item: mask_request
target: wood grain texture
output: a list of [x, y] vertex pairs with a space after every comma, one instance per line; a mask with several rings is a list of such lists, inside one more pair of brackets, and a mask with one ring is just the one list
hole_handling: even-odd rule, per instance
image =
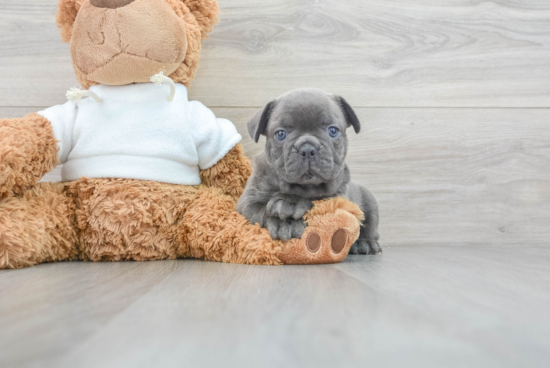
[[547, 61], [550, 57], [550, 3], [536, 0], [494, 1], [446, 0], [442, 1], [372, 0], [273, 0], [263, 1], [238, 0], [222, 2], [222, 21], [205, 47], [204, 60], [192, 90], [194, 96], [212, 106], [257, 106], [293, 88], [318, 87], [344, 96], [355, 106], [466, 106], [503, 107], [549, 106], [550, 72]]
[[359, 367], [372, 366], [395, 367], [545, 367], [550, 357], [550, 325], [547, 314], [550, 304], [550, 248], [526, 247], [519, 253], [516, 247], [445, 247], [389, 248], [380, 256], [353, 256], [340, 265], [300, 267], [259, 267], [188, 261], [169, 261], [145, 263], [69, 263], [44, 265], [29, 269], [2, 272], [0, 279], [0, 366], [5, 367], [184, 367]]
[[[219, 0], [222, 11], [221, 22], [205, 43], [201, 67], [191, 90], [191, 96], [210, 106], [260, 106], [282, 93], [297, 87], [318, 87], [344, 95], [354, 106], [417, 106], [550, 107], [550, 2], [538, 0], [500, 0], [492, 2], [464, 0], [421, 0], [412, 2], [405, 0], [263, 0]], [[52, 105], [69, 88], [77, 85], [70, 63], [69, 47], [60, 42], [54, 19], [57, 1], [51, 0], [29, 0], [22, 2], [0, 0], [0, 81], [0, 106]]]
[[[493, 244], [521, 246], [525, 244], [550, 246], [550, 126], [550, 109], [415, 109], [361, 108], [356, 111], [363, 125], [362, 134], [356, 135], [351, 132], [348, 160], [353, 179], [367, 186], [378, 199], [381, 213], [381, 241], [383, 246], [410, 245], [456, 245]], [[243, 137], [243, 144], [246, 154], [252, 157], [263, 149], [263, 140], [255, 145], [246, 131], [246, 123], [256, 110], [252, 108], [214, 108], [215, 115], [232, 120]], [[10, 113], [20, 116], [40, 108], [0, 109], [0, 114]], [[60, 177], [60, 167], [44, 179], [56, 182]]]

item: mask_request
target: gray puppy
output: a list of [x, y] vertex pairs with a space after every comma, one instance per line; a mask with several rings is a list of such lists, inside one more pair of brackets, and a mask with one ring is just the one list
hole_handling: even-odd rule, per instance
[[365, 218], [360, 231], [360, 237], [350, 250], [350, 254], [375, 254], [380, 252], [378, 228], [379, 218], [377, 202], [372, 194], [364, 187], [350, 180], [350, 171], [345, 161], [348, 147], [347, 128], [352, 126], [357, 134], [360, 130], [360, 123], [353, 109], [343, 98], [315, 89], [299, 89], [287, 93], [269, 103], [248, 122], [248, 131], [256, 143], [262, 134], [267, 137], [266, 149], [254, 158], [254, 170], [239, 201], [237, 210], [252, 223], [259, 223], [261, 227], [267, 228], [274, 239], [288, 240], [301, 237], [306, 226], [302, 216], [313, 207], [312, 201], [338, 196], [344, 196], [358, 205], [364, 213]]

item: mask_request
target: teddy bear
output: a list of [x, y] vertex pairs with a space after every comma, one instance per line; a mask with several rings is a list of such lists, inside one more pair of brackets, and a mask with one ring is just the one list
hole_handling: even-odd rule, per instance
[[[67, 93], [68, 102], [20, 118], [0, 119], [0, 269], [21, 268], [47, 262], [70, 261], [138, 261], [189, 258], [244, 264], [265, 265], [334, 263], [342, 261], [359, 234], [362, 213], [357, 206], [342, 197], [317, 202], [305, 217], [307, 227], [302, 238], [284, 242], [272, 239], [267, 230], [249, 222], [236, 211], [236, 203], [251, 173], [251, 163], [244, 154], [239, 133], [230, 121], [216, 117], [212, 111], [198, 101], [189, 101], [187, 90], [198, 68], [202, 42], [218, 20], [219, 5], [213, 0], [59, 0], [56, 20], [63, 41], [69, 43], [74, 71], [82, 89], [72, 88]], [[40, 178], [62, 162], [62, 183], [41, 183]]]

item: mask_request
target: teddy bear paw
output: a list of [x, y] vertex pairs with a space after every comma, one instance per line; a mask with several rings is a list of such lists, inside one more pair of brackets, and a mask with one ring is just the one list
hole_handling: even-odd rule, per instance
[[306, 217], [308, 225], [301, 239], [295, 239], [283, 244], [282, 251], [279, 258], [283, 264], [325, 264], [342, 262], [347, 256], [351, 247], [359, 236], [362, 214], [360, 210], [352, 203], [341, 198], [337, 198], [317, 203]]

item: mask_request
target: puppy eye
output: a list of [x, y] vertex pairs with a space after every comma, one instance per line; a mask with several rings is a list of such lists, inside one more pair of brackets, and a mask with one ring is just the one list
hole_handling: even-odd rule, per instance
[[280, 130], [276, 132], [275, 135], [276, 140], [281, 141], [285, 140], [287, 136], [287, 132], [284, 130]]
[[340, 135], [340, 130], [336, 127], [332, 127], [334, 126], [330, 127], [327, 130], [328, 133], [331, 138], [338, 138]]

